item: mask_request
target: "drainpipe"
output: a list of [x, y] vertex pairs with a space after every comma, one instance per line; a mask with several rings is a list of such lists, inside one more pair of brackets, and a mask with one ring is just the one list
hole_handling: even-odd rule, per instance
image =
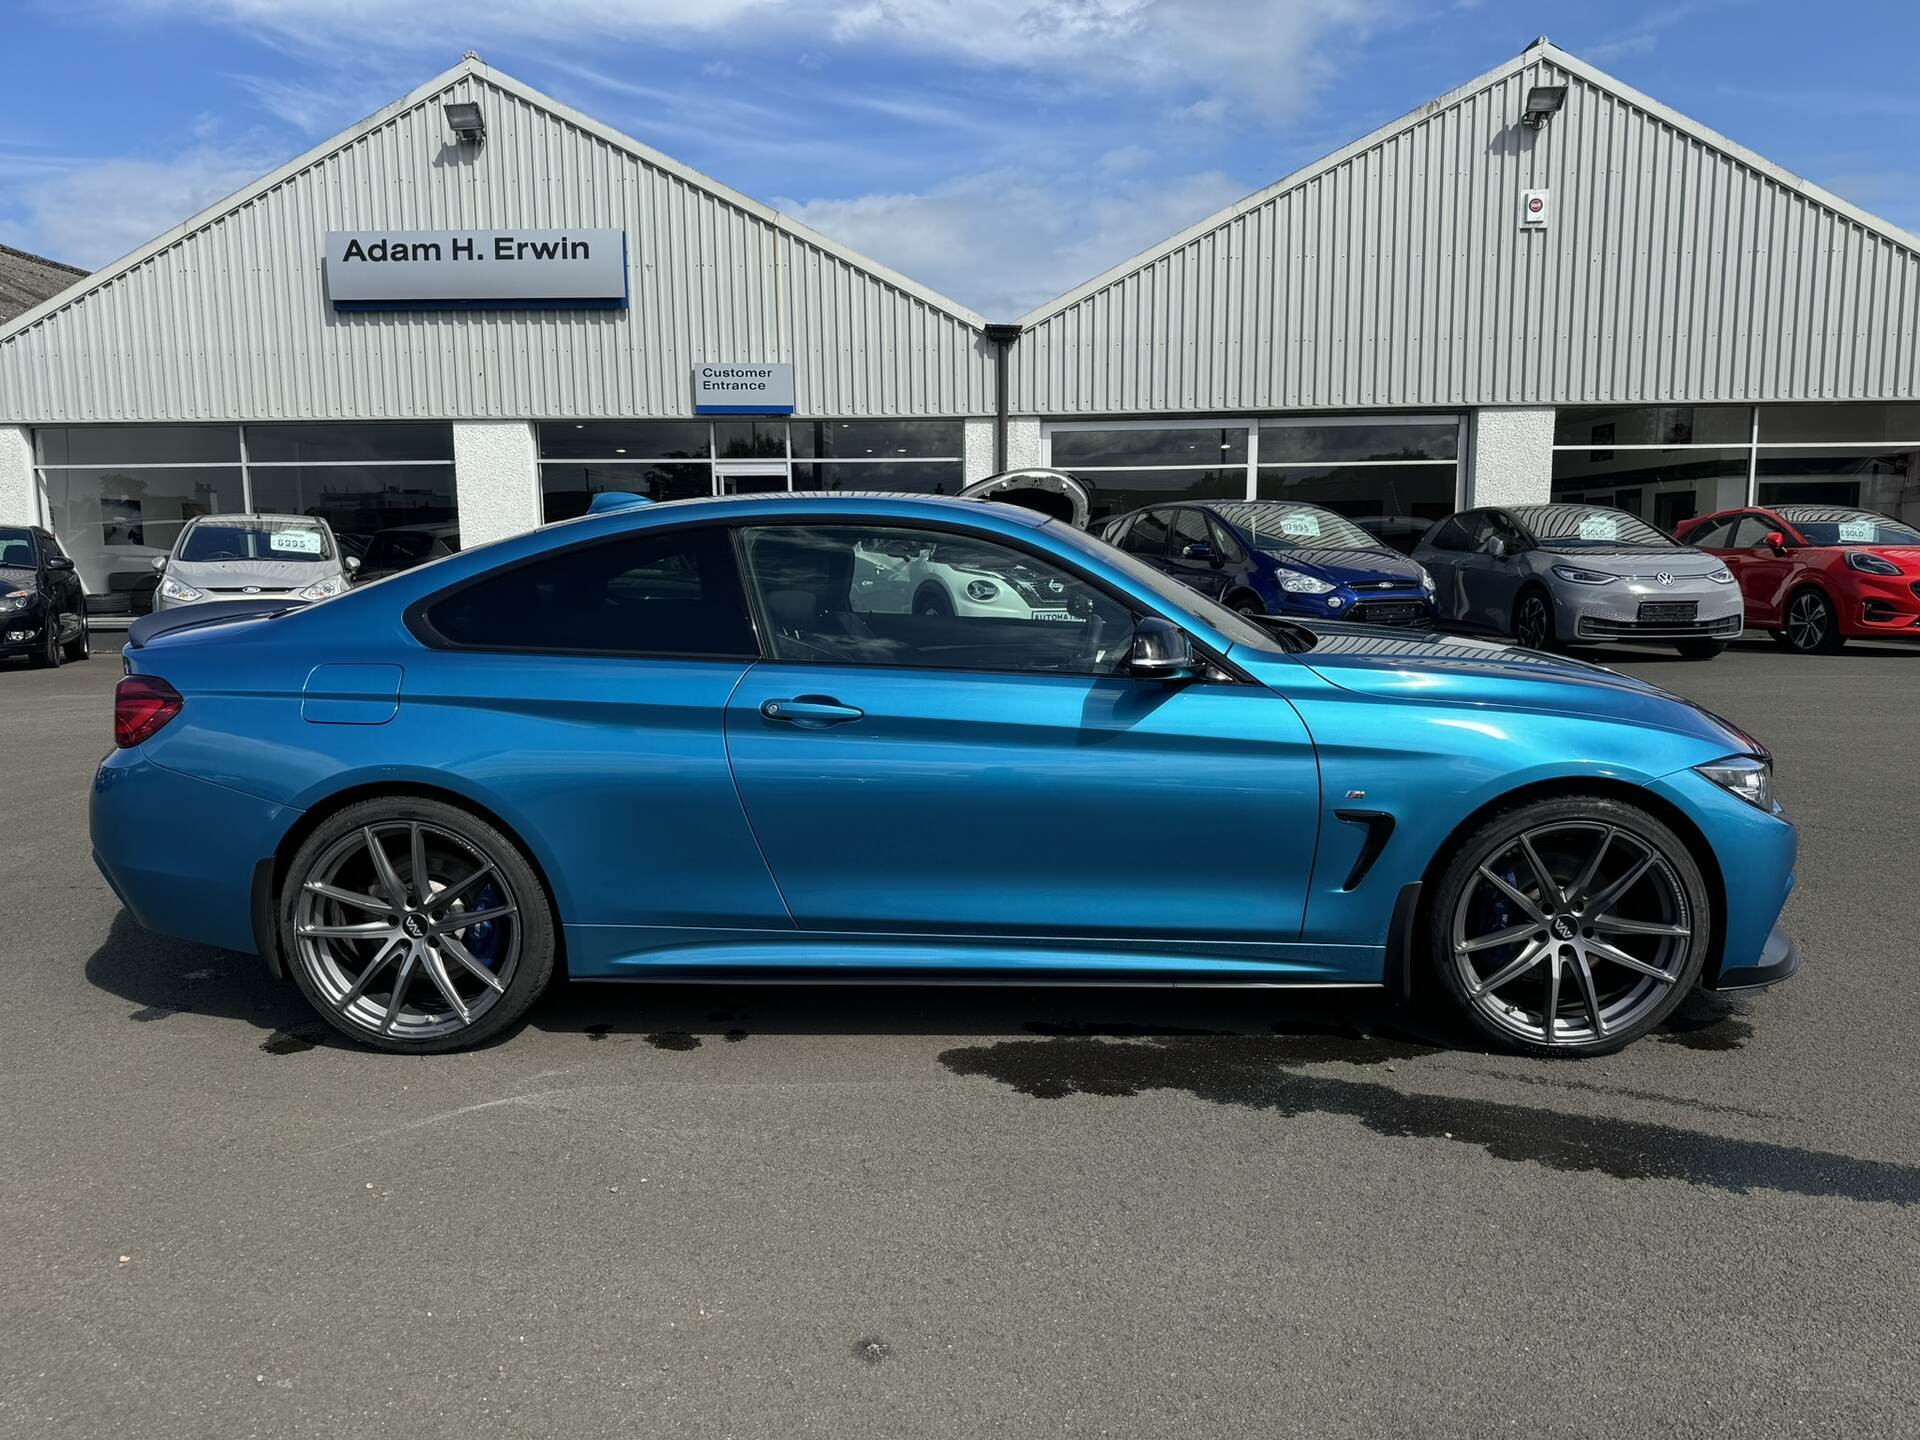
[[1004, 472], [1008, 467], [1007, 458], [1009, 411], [1008, 378], [1010, 346], [1023, 331], [1018, 323], [989, 323], [984, 328], [985, 337], [996, 346], [996, 408], [994, 442], [994, 474]]

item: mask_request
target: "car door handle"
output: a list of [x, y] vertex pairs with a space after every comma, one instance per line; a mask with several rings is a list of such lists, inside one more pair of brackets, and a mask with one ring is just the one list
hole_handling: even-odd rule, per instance
[[864, 712], [855, 707], [844, 705], [827, 696], [800, 696], [789, 699], [769, 699], [760, 704], [760, 712], [766, 720], [806, 727], [822, 727], [848, 723], [863, 718]]

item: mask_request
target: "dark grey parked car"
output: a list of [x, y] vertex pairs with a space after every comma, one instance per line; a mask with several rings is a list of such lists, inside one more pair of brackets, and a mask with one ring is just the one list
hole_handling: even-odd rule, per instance
[[1687, 658], [1710, 658], [1743, 631], [1743, 602], [1739, 587], [1723, 562], [1672, 537], [1628, 512], [1592, 505], [1548, 504], [1468, 510], [1433, 526], [1412, 553], [1434, 576], [1437, 620], [1466, 628], [1499, 632], [1533, 648], [1634, 641], [1673, 643]]

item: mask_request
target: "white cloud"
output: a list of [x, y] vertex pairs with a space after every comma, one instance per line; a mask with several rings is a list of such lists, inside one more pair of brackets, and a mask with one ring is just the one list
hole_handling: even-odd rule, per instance
[[165, 161], [118, 159], [75, 164], [58, 175], [20, 185], [20, 226], [24, 248], [93, 270], [137, 248], [272, 168], [279, 161], [239, 149], [202, 146]]
[[780, 208], [811, 226], [969, 306], [992, 319], [1011, 319], [1169, 236], [1247, 193], [1251, 187], [1216, 170], [1147, 180], [1117, 181], [1111, 173], [1065, 173], [1043, 176], [1021, 171], [982, 173], [918, 193], [872, 194], [846, 199], [777, 202]]

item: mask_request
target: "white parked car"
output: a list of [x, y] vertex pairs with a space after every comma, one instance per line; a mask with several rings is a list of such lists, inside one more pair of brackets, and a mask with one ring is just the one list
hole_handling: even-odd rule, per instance
[[945, 615], [1082, 623], [1086, 617], [1073, 609], [1063, 582], [1017, 565], [1008, 566], [1005, 551], [984, 551], [963, 537], [928, 546], [904, 541], [863, 541], [854, 548], [853, 607], [859, 613]]
[[344, 555], [326, 520], [303, 516], [234, 514], [197, 517], [184, 528], [170, 553], [153, 560], [160, 577], [153, 608], [157, 611], [213, 600], [263, 599], [305, 603], [329, 598], [345, 591], [360, 561]]

